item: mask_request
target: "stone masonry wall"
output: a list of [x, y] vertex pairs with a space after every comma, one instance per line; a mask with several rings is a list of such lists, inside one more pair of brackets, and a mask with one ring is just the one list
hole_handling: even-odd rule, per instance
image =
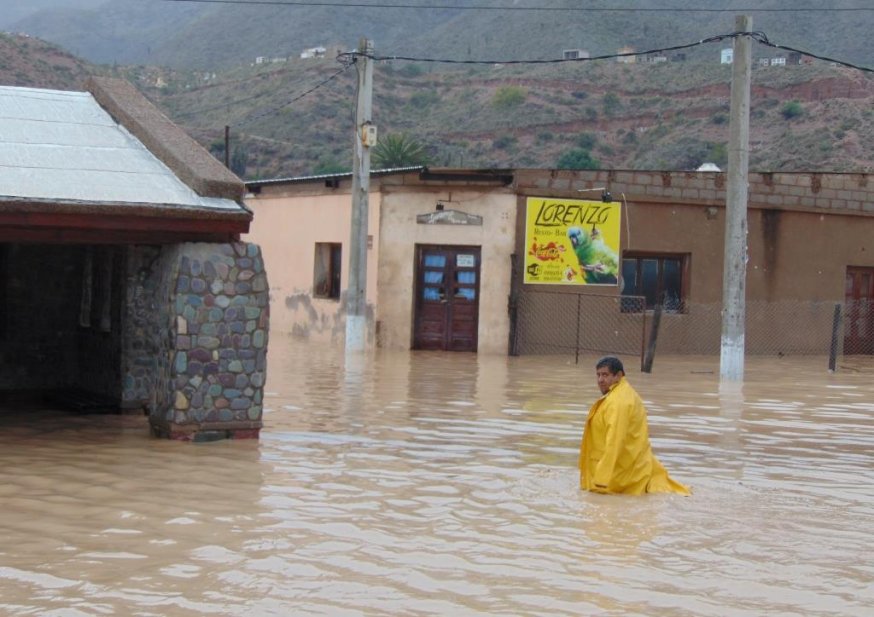
[[170, 288], [171, 277], [175, 283], [176, 271], [176, 252], [174, 247], [148, 246], [133, 246], [128, 249], [125, 263], [127, 284], [125, 288], [124, 313], [124, 336], [122, 344], [122, 407], [154, 410], [166, 405], [169, 398], [169, 352], [171, 343]]
[[208, 440], [229, 437], [238, 438], [257, 437], [262, 425], [263, 389], [265, 381], [269, 320], [269, 299], [267, 279], [260, 248], [252, 243], [237, 242], [226, 244], [182, 244], [175, 248], [175, 264], [169, 306], [171, 341], [169, 352], [168, 404], [154, 410], [150, 416], [154, 434], [179, 439]]

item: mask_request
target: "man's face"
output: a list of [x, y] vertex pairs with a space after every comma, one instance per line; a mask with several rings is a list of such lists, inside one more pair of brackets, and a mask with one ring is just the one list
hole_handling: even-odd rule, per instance
[[604, 366], [596, 369], [596, 373], [598, 386], [602, 394], [606, 394], [612, 385], [620, 380], [623, 375], [622, 371], [615, 373], [611, 373], [608, 367]]

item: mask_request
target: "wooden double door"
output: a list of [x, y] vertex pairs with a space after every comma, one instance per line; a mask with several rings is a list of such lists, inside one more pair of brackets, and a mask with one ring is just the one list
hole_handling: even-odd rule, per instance
[[416, 249], [416, 265], [415, 312], [413, 342], [414, 349], [456, 351], [477, 351], [481, 247], [462, 246], [418, 245]]
[[864, 267], [847, 267], [845, 283], [845, 323], [844, 354], [874, 354], [874, 268]]

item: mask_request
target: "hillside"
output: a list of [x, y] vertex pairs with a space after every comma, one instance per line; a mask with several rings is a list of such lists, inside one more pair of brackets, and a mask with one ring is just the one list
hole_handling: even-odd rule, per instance
[[[432, 165], [479, 167], [554, 167], [561, 155], [582, 147], [604, 168], [691, 170], [706, 161], [726, 165], [731, 66], [693, 61], [656, 64], [619, 64], [614, 61], [534, 66], [474, 66], [451, 70], [398, 61], [375, 66], [373, 116], [381, 134], [404, 133], [427, 145]], [[240, 170], [248, 179], [350, 170], [355, 70], [348, 70], [304, 97], [292, 100], [334, 75], [342, 67], [330, 59], [243, 67], [224, 74], [168, 72], [158, 88], [155, 75], [144, 77], [129, 72], [130, 78], [194, 136], [217, 152], [222, 147], [223, 127], [229, 124]], [[874, 81], [864, 72], [824, 64], [755, 68], [753, 80], [750, 165], [757, 171], [794, 170], [869, 171], [874, 163]]]
[[[381, 136], [404, 133], [425, 145], [432, 166], [556, 168], [560, 157], [583, 153], [603, 168], [683, 170], [708, 162], [725, 166], [731, 67], [707, 60], [652, 64], [620, 64], [614, 61], [536, 65], [489, 65], [451, 66], [401, 61], [383, 62], [375, 66], [373, 116]], [[246, 179], [338, 172], [351, 170], [352, 121], [356, 73], [327, 58], [240, 66], [228, 71], [175, 70], [152, 66], [94, 67], [47, 43], [31, 37], [0, 35], [0, 84], [80, 90], [87, 75], [97, 73], [124, 76], [219, 158], [223, 158], [224, 125], [230, 126], [233, 167]], [[874, 82], [869, 73], [821, 64], [754, 68], [751, 108], [751, 169], [759, 171], [871, 171], [874, 164]]]
[[[874, 10], [858, 9], [859, 0], [831, 0], [826, 8], [820, 0], [760, 0], [754, 4], [740, 0], [715, 3], [696, 0], [636, 0], [617, 7], [615, 3], [581, 3], [577, 0], [479, 0], [475, 3], [453, 0], [436, 3], [417, 0], [396, 3], [407, 8], [386, 8], [393, 2], [357, 2], [348, 7], [338, 0], [302, 6], [299, 2], [283, 6], [267, 3], [251, 5], [153, 0], [106, 0], [97, 7], [94, 1], [73, 0], [63, 9], [56, 6], [33, 12], [8, 27], [49, 40], [94, 63], [149, 64], [201, 70], [226, 69], [250, 62], [257, 56], [296, 56], [307, 47], [336, 44], [352, 49], [363, 36], [375, 41], [378, 50], [387, 55], [427, 56], [463, 60], [545, 59], [560, 56], [562, 49], [583, 48], [595, 55], [610, 54], [626, 44], [642, 50], [686, 43], [733, 30], [735, 13], [745, 11], [753, 17], [753, 28], [765, 32], [774, 42], [857, 63], [870, 62], [869, 32], [874, 28]], [[419, 9], [416, 4], [451, 8]], [[4, 3], [24, 4], [17, 0], [0, 0], [0, 9]], [[692, 57], [701, 57], [702, 50], [692, 50]], [[463, 11], [462, 6], [483, 8]]]
[[10, 86], [22, 86], [69, 90], [80, 89], [87, 76], [96, 72], [93, 67], [60, 48], [35, 38], [17, 35], [0, 34], [0, 84]]

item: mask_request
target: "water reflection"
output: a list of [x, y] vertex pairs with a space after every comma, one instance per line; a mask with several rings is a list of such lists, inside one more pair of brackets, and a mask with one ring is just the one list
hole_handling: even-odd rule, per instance
[[743, 388], [721, 388], [714, 360], [706, 358], [660, 359], [654, 374], [641, 374], [628, 362], [630, 379], [647, 403], [654, 449], [674, 477], [693, 486], [694, 496], [610, 497], [579, 492], [576, 460], [585, 414], [597, 394], [592, 357], [578, 365], [550, 358], [507, 358], [460, 354], [372, 352], [351, 361], [341, 351], [273, 341], [262, 441], [182, 444], [151, 439], [141, 418], [68, 417], [44, 409], [0, 417], [0, 457], [5, 481], [0, 487], [0, 613], [11, 615], [478, 615], [718, 615], [739, 614], [867, 615], [874, 600], [874, 571], [867, 548], [874, 525], [874, 386], [865, 370], [827, 373], [812, 360], [751, 361]]

